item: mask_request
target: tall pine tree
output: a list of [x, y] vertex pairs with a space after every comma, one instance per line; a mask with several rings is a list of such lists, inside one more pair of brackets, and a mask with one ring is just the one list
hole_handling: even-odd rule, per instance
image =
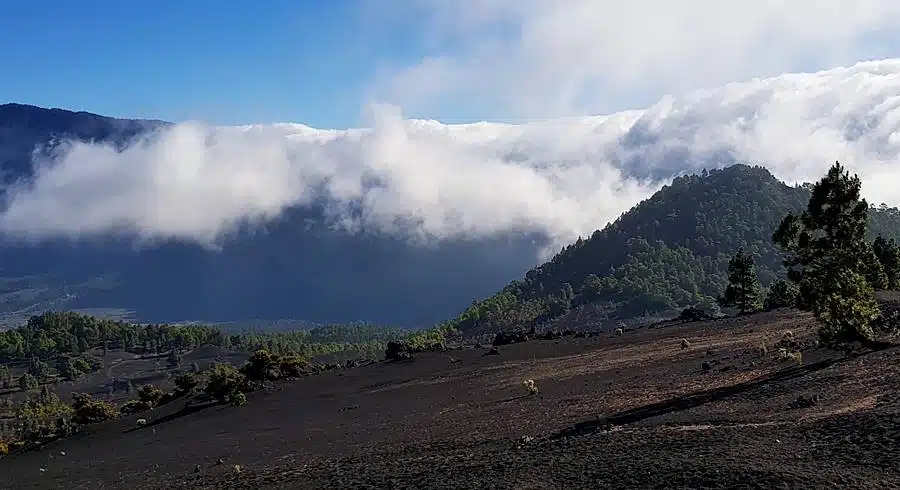
[[788, 268], [788, 277], [799, 286], [798, 307], [812, 311], [822, 324], [819, 334], [823, 341], [833, 346], [859, 341], [868, 344], [874, 341], [872, 323], [880, 314], [874, 294], [873, 282], [883, 281], [884, 273], [865, 237], [868, 215], [868, 203], [860, 197], [861, 182], [857, 175], [851, 177], [840, 163], [836, 162], [822, 179], [813, 186], [807, 209], [799, 215], [788, 214], [782, 221], [773, 235], [773, 239], [787, 255], [784, 263]]
[[730, 261], [728, 266], [729, 278], [729, 283], [724, 293], [722, 300], [723, 305], [737, 307], [742, 315], [760, 309], [760, 284], [755, 269], [753, 258], [741, 247]]

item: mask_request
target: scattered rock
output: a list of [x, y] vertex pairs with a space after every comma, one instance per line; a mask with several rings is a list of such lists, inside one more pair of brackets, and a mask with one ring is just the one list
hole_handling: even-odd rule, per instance
[[492, 343], [493, 346], [498, 346], [507, 345], [515, 343], [527, 342], [529, 338], [528, 332], [522, 331], [515, 331], [511, 332], [498, 332], [495, 336]]
[[810, 408], [815, 406], [819, 404], [820, 399], [818, 394], [812, 396], [806, 397], [802, 395], [799, 395], [796, 400], [790, 403], [789, 406], [790, 409], [797, 409]]

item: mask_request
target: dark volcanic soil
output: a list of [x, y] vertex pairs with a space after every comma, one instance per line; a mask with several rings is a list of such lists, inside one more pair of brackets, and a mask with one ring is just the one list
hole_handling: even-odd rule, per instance
[[[852, 356], [816, 348], [811, 317], [786, 310], [747, 317], [636, 330], [623, 335], [531, 342], [501, 347], [499, 356], [485, 356], [482, 348], [423, 355], [410, 363], [386, 363], [310, 377], [250, 395], [247, 406], [209, 408], [185, 415], [175, 414], [184, 401], [143, 415], [152, 424], [138, 430], [133, 416], [91, 427], [89, 433], [0, 460], [0, 484], [7, 488], [671, 488], [900, 488], [900, 467], [897, 463], [900, 404], [894, 390], [900, 381], [900, 348]], [[803, 364], [779, 359], [777, 344], [787, 329], [804, 345]], [[541, 393], [527, 397], [521, 381], [533, 378]], [[792, 404], [801, 396], [819, 399], [815, 406], [796, 409]], [[689, 340], [690, 348], [681, 349], [681, 338]]]

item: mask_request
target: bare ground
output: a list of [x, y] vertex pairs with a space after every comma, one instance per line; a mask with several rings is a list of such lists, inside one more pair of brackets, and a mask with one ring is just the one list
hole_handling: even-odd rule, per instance
[[[900, 348], [847, 356], [814, 346], [814, 324], [807, 315], [785, 310], [739, 318], [639, 329], [620, 336], [537, 341], [501, 347], [499, 356], [486, 356], [482, 348], [421, 355], [412, 363], [385, 363], [309, 377], [250, 395], [245, 407], [211, 407], [190, 413], [177, 412], [185, 404], [178, 401], [146, 415], [152, 424], [137, 430], [134, 416], [90, 427], [86, 434], [0, 460], [0, 484], [7, 488], [736, 488], [900, 488], [900, 467], [895, 462], [900, 434], [900, 408], [895, 389], [900, 381]], [[803, 346], [803, 364], [779, 359], [776, 344], [789, 329]], [[815, 407], [791, 408], [800, 395], [819, 398]], [[533, 378], [541, 393], [526, 397], [521, 381]], [[681, 349], [682, 337], [691, 345]]]

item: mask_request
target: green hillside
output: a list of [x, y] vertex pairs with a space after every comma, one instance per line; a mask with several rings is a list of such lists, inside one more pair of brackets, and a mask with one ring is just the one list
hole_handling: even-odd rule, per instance
[[[559, 317], [571, 309], [587, 304], [604, 304], [607, 318], [627, 318], [697, 304], [712, 304], [727, 286], [727, 262], [740, 246], [753, 256], [763, 287], [782, 276], [781, 255], [772, 242], [772, 232], [786, 214], [804, 209], [810, 197], [809, 185], [791, 187], [778, 180], [763, 167], [735, 165], [727, 168], [680, 177], [589, 238], [579, 240], [564, 249], [549, 261], [527, 272], [523, 280], [514, 281], [496, 295], [475, 304], [446, 325], [465, 331], [509, 328]], [[900, 237], [900, 210], [883, 206], [870, 208], [870, 236]]]

